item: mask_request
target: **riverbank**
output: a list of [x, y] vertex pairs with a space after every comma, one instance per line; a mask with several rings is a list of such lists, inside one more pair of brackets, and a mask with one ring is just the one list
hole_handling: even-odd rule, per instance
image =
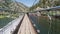
[[0, 18], [4, 18], [5, 16], [0, 15]]

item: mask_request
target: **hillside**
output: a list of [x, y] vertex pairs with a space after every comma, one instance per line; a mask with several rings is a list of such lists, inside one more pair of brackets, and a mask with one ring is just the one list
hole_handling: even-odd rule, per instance
[[27, 9], [29, 8], [22, 3], [14, 1], [16, 2], [14, 2], [9, 0], [9, 2], [4, 2], [7, 0], [3, 1], [4, 0], [0, 1], [0, 8], [4, 8], [8, 9], [12, 11], [17, 11], [21, 12], [19, 11], [23, 12], [29, 10]]

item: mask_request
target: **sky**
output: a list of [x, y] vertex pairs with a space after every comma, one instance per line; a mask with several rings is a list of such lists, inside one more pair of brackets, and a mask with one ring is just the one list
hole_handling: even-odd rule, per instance
[[[31, 7], [33, 4], [35, 0], [17, 0], [15, 1], [20, 2], [29, 7]], [[36, 2], [34, 3], [36, 3], [40, 0], [36, 0]]]

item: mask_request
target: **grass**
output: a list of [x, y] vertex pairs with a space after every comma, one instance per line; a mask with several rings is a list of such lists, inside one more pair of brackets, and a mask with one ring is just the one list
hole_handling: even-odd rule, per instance
[[2, 16], [1, 14], [0, 18], [4, 18], [6, 16]]

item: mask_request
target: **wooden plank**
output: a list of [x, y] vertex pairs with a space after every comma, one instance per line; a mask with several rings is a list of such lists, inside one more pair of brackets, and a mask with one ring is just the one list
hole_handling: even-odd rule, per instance
[[33, 26], [28, 17], [26, 13], [25, 16], [23, 20], [19, 30], [18, 33], [19, 34], [37, 34], [36, 31], [35, 31]]

